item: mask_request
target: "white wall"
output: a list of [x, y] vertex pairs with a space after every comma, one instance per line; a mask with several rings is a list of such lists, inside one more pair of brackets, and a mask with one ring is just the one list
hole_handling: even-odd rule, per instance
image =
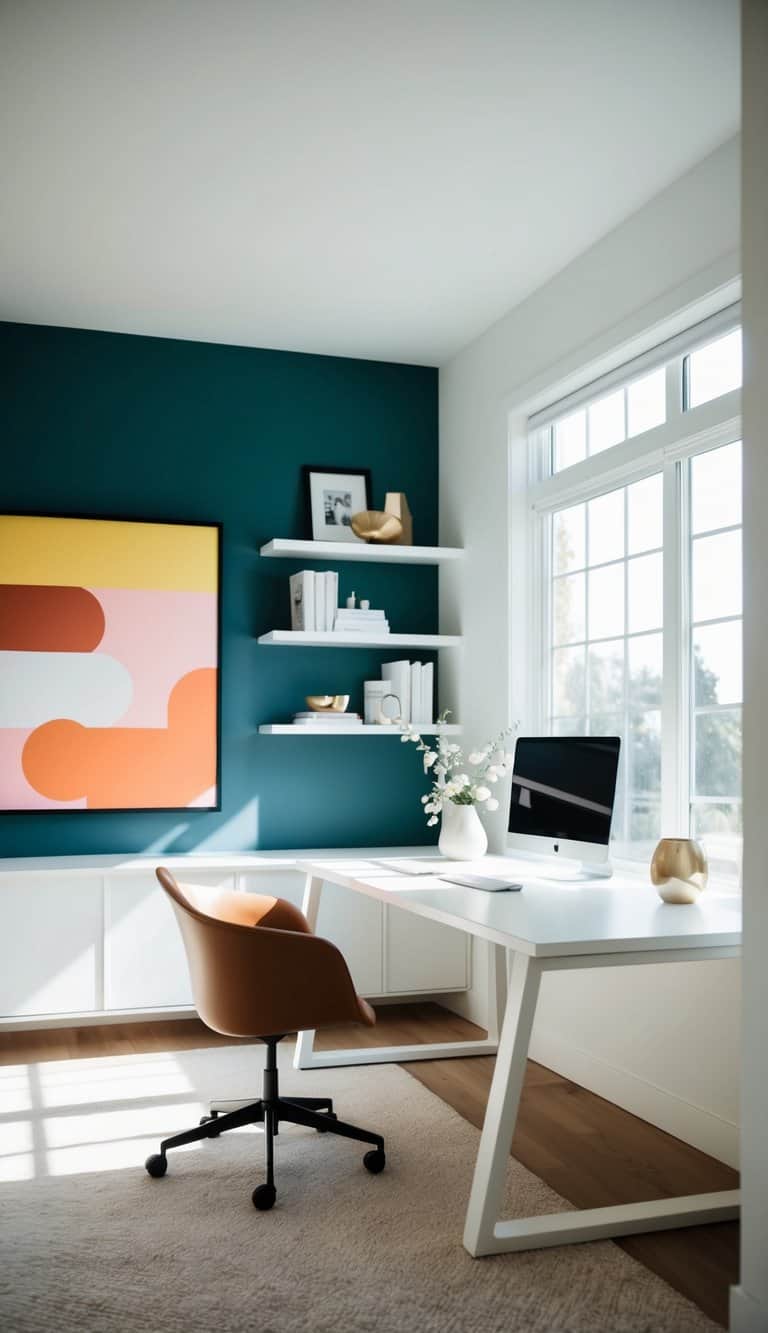
[[[464, 567], [441, 574], [441, 625], [447, 630], [461, 627], [467, 643], [454, 669], [447, 653], [442, 666], [442, 703], [456, 706], [472, 740], [483, 740], [514, 717], [530, 726], [531, 649], [524, 423], [526, 412], [571, 387], [736, 298], [739, 273], [739, 143], [734, 138], [589, 250], [441, 369], [440, 406], [441, 447], [440, 542], [467, 547]], [[536, 1058], [723, 1159], [735, 1162], [737, 1150], [738, 963], [705, 963], [674, 967], [546, 976], [532, 1049]], [[477, 985], [461, 1008], [481, 1019], [482, 964], [477, 959]], [[503, 804], [490, 829], [492, 850], [503, 846]]]
[[768, 1328], [768, 1044], [766, 1029], [768, 1018], [768, 875], [765, 844], [765, 777], [768, 752], [768, 693], [765, 685], [768, 656], [768, 627], [764, 607], [768, 544], [766, 505], [768, 495], [768, 386], [765, 369], [768, 364], [768, 160], [765, 155], [768, 132], [768, 7], [763, 0], [745, 0], [743, 7], [743, 215], [745, 368], [744, 403], [744, 529], [745, 603], [757, 612], [745, 619], [744, 872], [745, 937], [743, 967], [744, 1024], [743, 1029], [743, 1205], [741, 1283], [732, 1293], [731, 1326], [735, 1333], [764, 1333]]

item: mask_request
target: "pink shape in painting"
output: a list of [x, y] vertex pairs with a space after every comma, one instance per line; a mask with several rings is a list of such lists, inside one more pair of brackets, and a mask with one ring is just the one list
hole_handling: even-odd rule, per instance
[[175, 684], [189, 671], [217, 665], [217, 596], [208, 593], [108, 588], [92, 590], [105, 611], [106, 627], [99, 651], [113, 656], [127, 668], [134, 685], [132, 703], [118, 724], [131, 727], [167, 727], [168, 699]]

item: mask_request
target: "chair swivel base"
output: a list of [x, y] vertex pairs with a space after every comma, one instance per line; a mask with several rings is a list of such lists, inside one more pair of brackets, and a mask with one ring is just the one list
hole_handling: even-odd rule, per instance
[[274, 1138], [279, 1132], [280, 1122], [296, 1124], [374, 1145], [364, 1156], [363, 1164], [369, 1173], [378, 1174], [386, 1165], [384, 1141], [381, 1136], [342, 1121], [334, 1113], [332, 1100], [328, 1098], [283, 1098], [279, 1096], [276, 1060], [276, 1038], [267, 1040], [268, 1058], [264, 1073], [263, 1098], [225, 1114], [214, 1112], [209, 1116], [203, 1116], [198, 1126], [161, 1141], [160, 1151], [146, 1159], [145, 1167], [150, 1176], [159, 1178], [167, 1174], [167, 1150], [190, 1143], [216, 1137], [229, 1130], [257, 1123], [264, 1124], [266, 1151], [266, 1182], [253, 1190], [252, 1201], [257, 1210], [264, 1211], [272, 1208], [276, 1200], [274, 1177]]

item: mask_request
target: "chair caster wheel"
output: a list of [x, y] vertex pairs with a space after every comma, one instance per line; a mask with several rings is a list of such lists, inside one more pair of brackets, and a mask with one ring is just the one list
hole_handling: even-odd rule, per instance
[[374, 1174], [380, 1173], [384, 1168], [386, 1164], [386, 1157], [383, 1149], [375, 1149], [368, 1152], [364, 1155], [363, 1162], [364, 1166], [369, 1173]]
[[[199, 1123], [202, 1126], [216, 1121], [218, 1117], [216, 1113], [209, 1115], [204, 1115], [200, 1118]], [[219, 1135], [221, 1130], [211, 1131], [210, 1137], [215, 1137]]]
[[261, 1211], [265, 1211], [269, 1210], [273, 1207], [276, 1200], [276, 1190], [273, 1185], [264, 1184], [255, 1188], [252, 1194], [252, 1201], [255, 1208]]
[[[338, 1116], [332, 1112], [328, 1112], [323, 1114], [325, 1114], [328, 1120], [337, 1120]], [[328, 1132], [328, 1129], [324, 1126], [318, 1126], [317, 1132], [322, 1134]]]
[[162, 1154], [153, 1154], [148, 1157], [145, 1162], [145, 1168], [150, 1176], [156, 1178], [160, 1178], [166, 1174], [168, 1162], [166, 1156]]

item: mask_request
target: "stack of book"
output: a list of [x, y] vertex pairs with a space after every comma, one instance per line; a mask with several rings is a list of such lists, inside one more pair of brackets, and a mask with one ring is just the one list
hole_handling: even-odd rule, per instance
[[309, 730], [315, 727], [325, 727], [327, 723], [340, 731], [357, 729], [362, 726], [362, 720], [359, 714], [355, 713], [341, 712], [323, 710], [319, 711], [299, 712], [293, 715], [293, 725], [305, 728]]
[[334, 630], [341, 633], [364, 633], [370, 635], [390, 633], [389, 623], [383, 610], [352, 608], [339, 608], [335, 614]]
[[392, 709], [386, 696], [394, 696], [397, 701], [399, 718], [402, 723], [429, 725], [433, 724], [434, 668], [432, 663], [425, 664], [404, 660], [385, 663], [382, 667], [383, 690], [379, 689], [380, 682], [365, 682], [366, 722], [392, 718]]
[[305, 570], [290, 576], [291, 630], [316, 631], [332, 631], [337, 612], [338, 594], [338, 574], [331, 571], [315, 571]]

